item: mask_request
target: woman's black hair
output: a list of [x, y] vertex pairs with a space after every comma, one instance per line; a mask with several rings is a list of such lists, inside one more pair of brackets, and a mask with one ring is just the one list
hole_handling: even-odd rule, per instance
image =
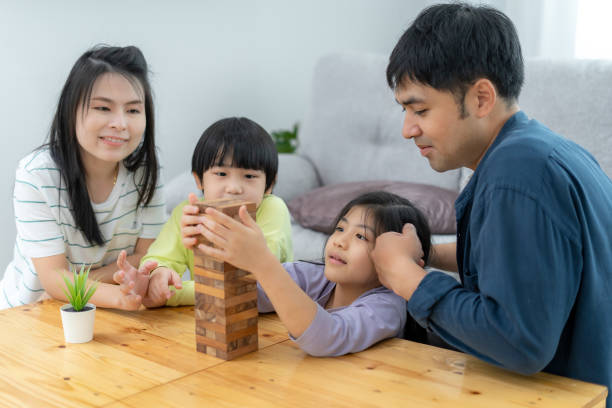
[[419, 239], [421, 243], [424, 255], [423, 260], [427, 263], [431, 247], [431, 234], [428, 222], [424, 214], [408, 200], [395, 194], [383, 191], [375, 191], [362, 194], [346, 204], [340, 212], [330, 230], [331, 232], [335, 228], [343, 217], [354, 207], [358, 206], [363, 207], [373, 216], [375, 237], [377, 237], [383, 233], [392, 231], [401, 233], [405, 223], [410, 223], [414, 225]]
[[[105, 242], [100, 229], [90, 199], [86, 184], [85, 172], [76, 135], [76, 115], [81, 114], [87, 109], [94, 84], [99, 77], [107, 73], [117, 73], [126, 78], [138, 91], [142, 90], [147, 122], [143, 139], [137, 149], [123, 160], [124, 167], [135, 174], [137, 169], [142, 168], [142, 177], [138, 180], [134, 180], [138, 191], [137, 206], [148, 204], [154, 195], [158, 176], [158, 162], [155, 149], [154, 130], [154, 109], [146, 61], [141, 51], [136, 46], [114, 47], [99, 45], [85, 52], [74, 64], [63, 87], [49, 133], [49, 142], [43, 146], [49, 146], [51, 156], [59, 168], [61, 177], [66, 184], [71, 209], [76, 225], [83, 233], [88, 241], [102, 246]], [[77, 112], [80, 105], [83, 112]]]
[[268, 132], [255, 122], [247, 118], [232, 117], [219, 120], [207, 128], [201, 136], [194, 150], [192, 158], [192, 171], [201, 179], [205, 171], [215, 166], [222, 166], [226, 157], [231, 158], [231, 167], [264, 171], [266, 178], [266, 191], [272, 187], [276, 179], [278, 168], [278, 154], [274, 143]]

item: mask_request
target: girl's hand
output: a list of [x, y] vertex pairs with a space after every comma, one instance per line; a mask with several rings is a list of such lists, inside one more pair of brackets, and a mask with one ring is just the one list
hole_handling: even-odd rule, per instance
[[197, 226], [203, 222], [204, 217], [199, 215], [199, 208], [194, 205], [198, 200], [194, 193], [190, 193], [188, 197], [189, 199], [189, 203], [183, 207], [183, 214], [181, 218], [181, 228], [182, 242], [187, 249], [193, 249], [197, 242], [196, 236], [200, 234], [199, 230]]
[[120, 285], [120, 291], [125, 295], [131, 294], [138, 295], [141, 300], [145, 297], [149, 284], [149, 275], [151, 271], [157, 267], [157, 262], [151, 261], [146, 262], [138, 270], [127, 261], [127, 255], [125, 250], [122, 250], [117, 260], [117, 264], [119, 271], [115, 272], [113, 276], [113, 280]]
[[196, 247], [207, 255], [222, 261], [227, 262], [238, 268], [252, 272], [257, 276], [258, 271], [265, 268], [269, 255], [273, 256], [268, 249], [264, 236], [261, 230], [246, 210], [246, 206], [241, 206], [238, 213], [242, 223], [230, 217], [211, 207], [207, 208], [203, 222], [198, 228], [201, 234], [216, 247], [200, 244]]
[[425, 275], [422, 247], [415, 228], [412, 224], [405, 224], [401, 234], [394, 232], [386, 232], [377, 237], [375, 243], [375, 247], [370, 254], [380, 281], [384, 286], [392, 290], [397, 294], [409, 300], [420, 282]]
[[162, 267], [156, 269], [154, 273], [151, 275], [147, 292], [142, 303], [148, 308], [160, 307], [165, 305], [168, 299], [172, 297], [174, 293], [168, 286], [173, 284], [176, 289], [182, 289], [182, 284], [180, 276], [173, 269]]

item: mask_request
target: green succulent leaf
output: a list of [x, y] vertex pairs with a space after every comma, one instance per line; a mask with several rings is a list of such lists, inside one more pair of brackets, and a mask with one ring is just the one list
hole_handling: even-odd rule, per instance
[[81, 265], [80, 269], [77, 273], [77, 268], [70, 264], [70, 269], [72, 273], [72, 282], [67, 276], [62, 276], [65, 285], [62, 289], [68, 300], [76, 312], [82, 310], [95, 292], [98, 286], [98, 281], [88, 281], [88, 276], [92, 265], [84, 266], [86, 265]]

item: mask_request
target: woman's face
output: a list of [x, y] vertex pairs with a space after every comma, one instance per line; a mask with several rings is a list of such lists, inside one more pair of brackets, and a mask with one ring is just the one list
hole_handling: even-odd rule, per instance
[[129, 81], [122, 75], [115, 73], [105, 73], [96, 80], [93, 86], [88, 107], [82, 103], [77, 107], [76, 124], [76, 135], [80, 148], [81, 158], [86, 166], [110, 164], [114, 165], [128, 156], [136, 150], [143, 136], [146, 125], [146, 120], [143, 90], [139, 83]]

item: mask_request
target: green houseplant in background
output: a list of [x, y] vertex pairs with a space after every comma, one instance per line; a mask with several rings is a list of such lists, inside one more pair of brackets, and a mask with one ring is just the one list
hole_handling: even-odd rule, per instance
[[93, 337], [94, 320], [96, 307], [88, 302], [95, 292], [99, 282], [88, 282], [88, 278], [91, 266], [86, 267], [83, 264], [78, 272], [76, 268], [72, 266], [70, 268], [73, 274], [72, 281], [64, 275], [62, 277], [66, 286], [62, 288], [70, 303], [62, 306], [60, 309], [65, 339], [69, 343], [82, 343], [90, 341]]
[[270, 133], [275, 143], [277, 151], [280, 153], [294, 153], [298, 145], [298, 137], [299, 124], [295, 123], [292, 130], [280, 130], [274, 131]]

